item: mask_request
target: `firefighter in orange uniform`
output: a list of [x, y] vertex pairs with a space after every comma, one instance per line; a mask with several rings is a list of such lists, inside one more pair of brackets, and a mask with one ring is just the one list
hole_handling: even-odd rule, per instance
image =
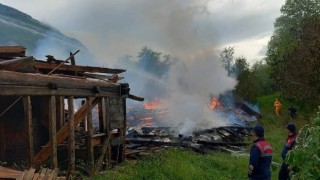
[[281, 108], [282, 104], [281, 103], [278, 99], [279, 98], [277, 98], [274, 103], [275, 111], [275, 112], [278, 118], [280, 116]]

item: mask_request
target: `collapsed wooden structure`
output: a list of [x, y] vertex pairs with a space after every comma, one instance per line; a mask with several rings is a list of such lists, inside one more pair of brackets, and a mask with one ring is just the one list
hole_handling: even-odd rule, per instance
[[[25, 48], [18, 46], [13, 47], [0, 47], [0, 161], [10, 162], [27, 161], [31, 167], [43, 166], [50, 160], [51, 169], [55, 169], [65, 165], [70, 175], [75, 172], [76, 159], [83, 158], [87, 162], [89, 174], [100, 170], [104, 161], [109, 167], [113, 163], [123, 162], [125, 158], [126, 101], [126, 97], [142, 101], [144, 99], [129, 94], [130, 89], [127, 83], [117, 83], [120, 78], [118, 74], [126, 70], [83, 66], [76, 65], [74, 57], [75, 53], [70, 53], [70, 57], [65, 60], [57, 60], [52, 56], [47, 56], [47, 61], [39, 61], [31, 57], [25, 57]], [[98, 129], [94, 132], [93, 119], [94, 112], [98, 117]], [[75, 99], [82, 99], [82, 104], [76, 111]], [[76, 146], [77, 141], [84, 140], [86, 146]], [[83, 137], [77, 137], [77, 131], [86, 135]], [[67, 64], [70, 60], [72, 65]]]

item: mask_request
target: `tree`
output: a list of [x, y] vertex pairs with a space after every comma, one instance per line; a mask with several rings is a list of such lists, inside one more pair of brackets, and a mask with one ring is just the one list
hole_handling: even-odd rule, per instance
[[320, 73], [320, 18], [310, 18], [306, 19], [303, 25], [299, 41], [297, 46], [294, 51], [288, 54], [288, 59], [286, 63], [287, 70], [285, 72], [285, 83], [284, 89], [288, 97], [304, 101], [309, 103], [315, 105], [320, 101], [320, 79], [319, 81]]
[[233, 67], [234, 74], [235, 74], [238, 81], [238, 82], [235, 88], [235, 93], [238, 98], [249, 101], [254, 102], [256, 99], [256, 86], [254, 78], [253, 80], [253, 75], [251, 71], [250, 70], [249, 65], [246, 59], [247, 58], [241, 57], [240, 58], [236, 58], [235, 63]]
[[[314, 54], [306, 53], [309, 51], [307, 47], [309, 43], [318, 43], [317, 40], [307, 41], [302, 42], [302, 36], [306, 37], [307, 26], [313, 26], [307, 21], [313, 20], [312, 24], [315, 23], [319, 20], [320, 12], [320, 0], [287, 0], [284, 6], [282, 6], [281, 11], [282, 15], [276, 19], [275, 26], [275, 30], [268, 44], [267, 56], [266, 60], [271, 69], [271, 76], [276, 89], [281, 91], [289, 98], [298, 98], [297, 94], [301, 95], [299, 99], [306, 100], [307, 97], [300, 94], [303, 91], [296, 91], [298, 87], [291, 85], [296, 82], [295, 78], [299, 78], [303, 82], [302, 78], [307, 76], [297, 76], [293, 73], [288, 71], [295, 67], [296, 73], [301, 75], [303, 70], [306, 69], [310, 70], [308, 63], [304, 64], [303, 65], [301, 55], [299, 60], [295, 57], [300, 53], [308, 55], [308, 58], [314, 59]], [[314, 84], [310, 86], [304, 83], [303, 87], [312, 87]]]
[[219, 54], [221, 61], [222, 65], [226, 70], [227, 71], [229, 76], [231, 76], [231, 75], [234, 71], [234, 47], [227, 47], [223, 49], [224, 50], [219, 53]]
[[170, 61], [170, 55], [164, 55], [163, 57], [163, 61], [161, 58], [161, 53], [159, 52], [157, 52], [145, 46], [144, 46], [140, 52], [138, 53], [138, 57], [137, 68], [138, 68], [150, 73], [159, 77], [163, 76], [168, 71], [171, 64]]
[[257, 89], [256, 90], [257, 96], [261, 96], [269, 94], [273, 92], [272, 85], [272, 81], [270, 77], [271, 70], [269, 66], [266, 64], [264, 60], [260, 60], [262, 61], [259, 61], [254, 64], [253, 65], [251, 69], [252, 75], [253, 73], [253, 78], [255, 81]]

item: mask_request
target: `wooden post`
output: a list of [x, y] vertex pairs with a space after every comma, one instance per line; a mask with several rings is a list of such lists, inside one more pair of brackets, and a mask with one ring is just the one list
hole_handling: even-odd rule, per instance
[[69, 149], [68, 153], [69, 161], [69, 169], [70, 175], [72, 175], [73, 176], [75, 172], [75, 143], [74, 120], [74, 109], [73, 100], [73, 96], [70, 96], [68, 99], [68, 117], [69, 123], [68, 121], [69, 127], [69, 140], [68, 138], [69, 144]]
[[94, 160], [93, 143], [93, 130], [92, 113], [92, 106], [91, 99], [90, 97], [86, 99], [88, 103], [87, 120], [87, 128], [88, 126], [87, 135], [87, 147], [88, 159], [89, 169], [91, 176], [94, 172]]
[[57, 155], [57, 138], [56, 133], [57, 135], [56, 128], [56, 97], [54, 96], [50, 96], [49, 103], [49, 127], [50, 137], [51, 153], [52, 157], [51, 158], [51, 168], [53, 169], [58, 168]]
[[29, 152], [29, 156], [30, 166], [32, 167], [34, 164], [34, 148], [33, 131], [32, 114], [32, 109], [31, 100], [30, 96], [25, 96], [23, 97], [24, 109], [24, 113], [26, 122], [28, 143]]
[[6, 129], [5, 124], [6, 124], [4, 120], [2, 119], [0, 119], [0, 159], [1, 161], [5, 161], [7, 159], [6, 154]]
[[56, 107], [57, 113], [56, 111], [57, 115], [57, 127], [58, 131], [62, 126], [63, 128], [64, 122], [64, 96], [57, 96], [56, 103], [56, 105], [57, 109]]
[[[123, 112], [124, 122], [123, 120], [124, 126], [123, 131], [121, 135], [124, 137], [126, 137], [126, 131], [127, 123], [126, 108], [126, 99], [124, 98], [122, 99], [123, 103]], [[125, 155], [126, 143], [123, 143], [122, 146], [123, 150], [122, 148], [122, 161], [125, 161], [125, 157], [127, 157]]]
[[100, 170], [102, 166], [102, 163], [105, 157], [106, 157], [106, 153], [110, 143], [110, 134], [108, 130], [107, 132], [106, 121], [106, 109], [105, 98], [102, 98], [98, 105], [99, 107], [99, 119], [100, 125], [99, 123], [100, 128], [100, 132], [103, 132], [107, 134], [107, 137], [104, 139], [102, 149], [101, 154], [96, 163], [95, 168], [95, 172], [101, 171]]
[[[105, 131], [106, 133], [109, 137], [109, 141], [110, 141], [111, 132], [110, 125], [110, 112], [109, 114], [110, 106], [110, 101], [109, 97], [106, 97], [105, 100], [106, 117], [106, 131]], [[107, 149], [105, 157], [106, 157], [108, 164], [109, 169], [111, 166], [111, 144], [109, 143]]]
[[106, 112], [105, 99], [104, 96], [98, 104], [99, 114], [99, 130], [101, 133], [105, 133], [106, 129]]

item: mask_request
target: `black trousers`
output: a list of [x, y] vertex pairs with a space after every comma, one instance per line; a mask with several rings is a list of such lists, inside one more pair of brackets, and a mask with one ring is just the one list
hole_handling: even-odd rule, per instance
[[290, 180], [288, 168], [288, 165], [284, 163], [282, 163], [281, 168], [279, 172], [278, 179], [281, 180]]

